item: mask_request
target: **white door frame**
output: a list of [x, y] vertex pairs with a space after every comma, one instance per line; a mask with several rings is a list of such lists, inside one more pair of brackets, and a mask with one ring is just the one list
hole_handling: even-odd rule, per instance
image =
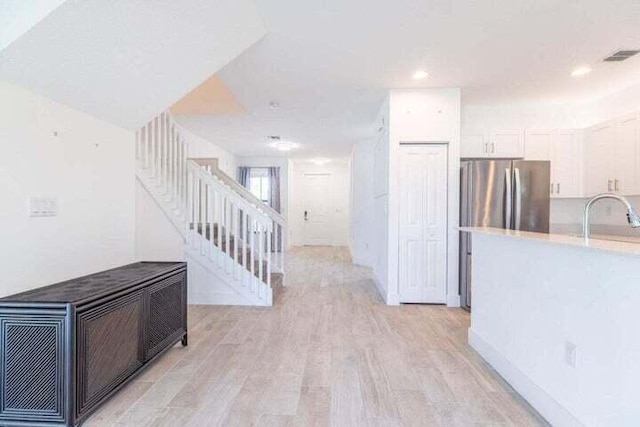
[[[402, 156], [402, 151], [404, 147], [419, 146], [424, 146], [431, 147], [436, 146], [444, 148], [445, 159], [444, 160], [445, 166], [443, 174], [445, 188], [444, 195], [444, 210], [443, 214], [445, 231], [442, 242], [444, 246], [443, 253], [443, 263], [442, 267], [444, 286], [442, 297], [437, 301], [422, 301], [426, 303], [447, 304], [449, 289], [449, 258], [448, 254], [449, 248], [449, 228], [450, 220], [449, 216], [450, 210], [449, 196], [450, 176], [450, 163], [449, 165], [450, 148], [449, 143], [445, 141], [435, 141], [433, 142], [401, 142], [399, 148], [399, 156]], [[398, 298], [402, 300], [401, 293], [401, 284], [402, 262], [400, 258], [402, 253], [401, 246], [402, 233], [401, 228], [402, 217], [401, 206], [401, 196], [398, 197], [398, 215], [397, 219], [398, 235], [398, 268], [397, 272], [398, 288]], [[408, 302], [417, 302], [415, 301], [405, 301]]]

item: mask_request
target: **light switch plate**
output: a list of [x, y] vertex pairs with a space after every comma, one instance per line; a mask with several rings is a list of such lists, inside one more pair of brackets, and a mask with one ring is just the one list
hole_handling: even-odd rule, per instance
[[58, 211], [57, 200], [56, 198], [48, 197], [31, 197], [29, 200], [29, 217], [52, 217], [57, 216]]

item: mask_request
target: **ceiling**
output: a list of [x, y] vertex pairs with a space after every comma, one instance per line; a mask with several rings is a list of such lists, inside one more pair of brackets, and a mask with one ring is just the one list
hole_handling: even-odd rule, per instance
[[[267, 30], [253, 0], [68, 0], [46, 15], [47, 9], [33, 9], [33, 20], [16, 13], [16, 20], [23, 21], [20, 32], [36, 24], [0, 52], [0, 79], [25, 87], [39, 94], [125, 128], [136, 129], [177, 101], [262, 37]], [[0, 4], [20, 4], [23, 0], [0, 0]], [[17, 6], [10, 10], [21, 12], [21, 8]], [[16, 29], [8, 40], [15, 38]]]
[[[640, 48], [638, 25], [640, 3], [636, 0], [546, 0], [528, 1], [506, 0], [348, 0], [324, 0], [318, 3], [291, 0], [256, 0], [269, 34], [217, 73], [248, 113], [241, 115], [181, 115], [177, 118], [196, 133], [226, 147], [238, 155], [274, 155], [273, 150], [267, 147], [267, 135], [277, 135], [302, 145], [290, 156], [297, 157], [322, 156], [331, 157], [348, 155], [353, 143], [371, 136], [373, 121], [387, 89], [418, 87], [462, 87], [463, 104], [489, 104], [587, 101], [624, 88], [640, 80], [640, 55], [621, 63], [602, 63], [601, 59], [619, 49]], [[569, 76], [572, 69], [582, 64], [590, 65], [594, 72], [580, 79]], [[425, 69], [431, 75], [426, 80], [414, 81], [410, 77], [418, 69]], [[268, 106], [272, 100], [280, 105], [275, 111]]]
[[56, 8], [66, 0], [0, 0], [0, 31], [0, 51], [7, 47], [43, 19]]
[[233, 94], [218, 76], [214, 75], [203, 82], [174, 104], [170, 109], [174, 115], [181, 114], [236, 114], [245, 113], [244, 109]]

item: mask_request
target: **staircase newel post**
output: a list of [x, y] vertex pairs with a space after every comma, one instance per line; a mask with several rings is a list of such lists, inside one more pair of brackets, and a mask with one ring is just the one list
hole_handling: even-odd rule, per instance
[[238, 248], [240, 243], [239, 240], [240, 235], [239, 234], [238, 219], [239, 221], [239, 212], [237, 203], [234, 203], [233, 206], [232, 221], [233, 219], [233, 238], [234, 266], [234, 275], [233, 273], [234, 278], [239, 278], [239, 268], [240, 264], [238, 258], [239, 252]]
[[251, 258], [251, 292], [254, 292], [255, 288], [254, 284], [256, 279], [255, 274], [255, 252], [256, 254], [255, 247], [255, 220], [251, 214], [250, 219], [250, 238], [251, 244], [250, 242]]
[[259, 284], [260, 282], [259, 291], [259, 298], [262, 299], [264, 295], [263, 282], [264, 284], [264, 238], [265, 238], [263, 230], [263, 224], [259, 223], [258, 227], [259, 233], [258, 237], [259, 239], [259, 251], [258, 249], [259, 257]]
[[246, 210], [242, 210], [241, 218], [242, 218], [240, 226], [241, 226], [242, 240], [243, 245], [242, 248], [242, 280], [244, 286], [247, 273], [247, 260], [248, 256], [247, 251], [248, 247], [247, 234], [247, 217]]
[[272, 246], [271, 248], [272, 240], [273, 228], [272, 224], [268, 229], [267, 227], [267, 237], [266, 247], [267, 259], [267, 280], [266, 282], [268, 286], [267, 292], [271, 292], [271, 258]]

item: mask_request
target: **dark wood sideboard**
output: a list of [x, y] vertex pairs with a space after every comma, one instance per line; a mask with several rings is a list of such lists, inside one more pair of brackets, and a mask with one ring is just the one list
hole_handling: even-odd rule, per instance
[[102, 403], [156, 358], [179, 341], [187, 346], [187, 281], [186, 262], [141, 262], [33, 290], [0, 299], [0, 426], [78, 426]]

